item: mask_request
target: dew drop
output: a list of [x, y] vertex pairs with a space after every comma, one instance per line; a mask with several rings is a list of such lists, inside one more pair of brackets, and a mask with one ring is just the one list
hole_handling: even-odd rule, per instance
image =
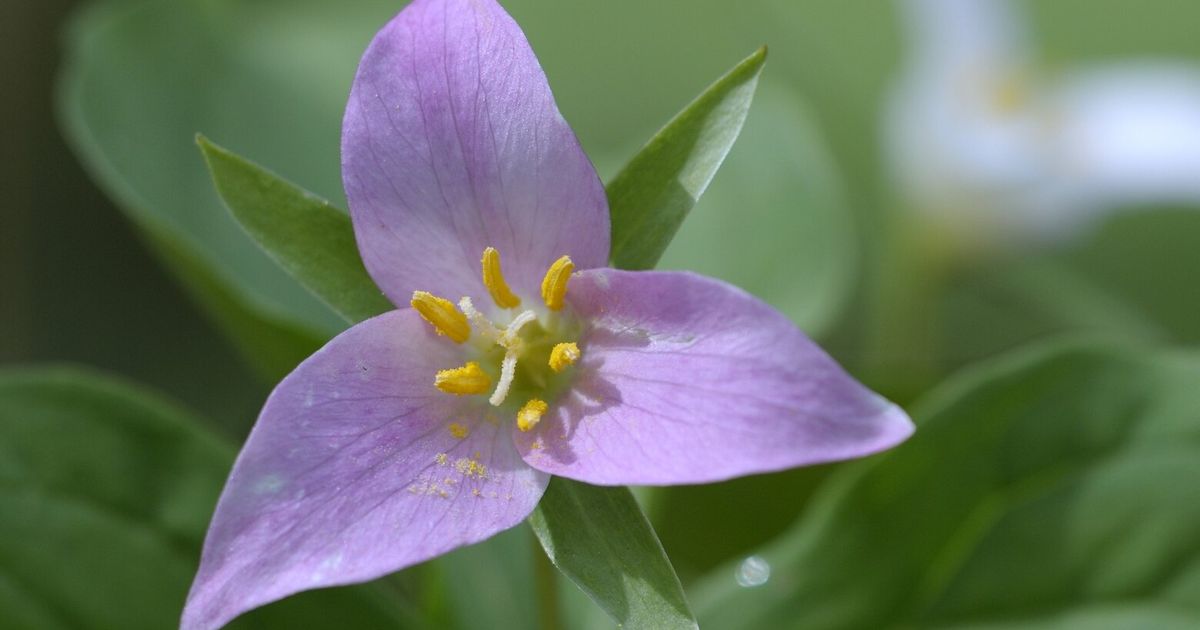
[[739, 586], [748, 588], [760, 586], [764, 584], [769, 580], [771, 568], [768, 562], [760, 556], [749, 556], [742, 561], [735, 574], [735, 579]]

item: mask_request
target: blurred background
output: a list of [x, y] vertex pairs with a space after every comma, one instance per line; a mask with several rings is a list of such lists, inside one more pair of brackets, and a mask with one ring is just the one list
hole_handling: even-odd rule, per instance
[[[937, 1], [853, 2], [822, 0], [553, 2], [504, 1], [537, 52], [564, 114], [606, 181], [669, 118], [736, 62], [766, 43], [770, 54], [743, 135], [660, 265], [715, 275], [747, 288], [785, 312], [868, 385], [932, 417], [954, 413], [922, 399], [959, 369], [1066, 336], [1182, 353], [1200, 338], [1200, 32], [1200, 5], [1188, 0]], [[339, 119], [358, 57], [377, 29], [402, 6], [397, 0], [7, 0], [0, 9], [3, 207], [0, 211], [0, 355], [11, 381], [20, 366], [71, 362], [166, 395], [230, 450], [241, 441], [273, 383], [345, 324], [262, 255], [221, 206], [192, 138], [198, 131], [344, 208], [338, 164]], [[808, 500], [840, 466], [640, 494], [688, 591], [724, 603], [722, 587], [758, 586], [762, 546], [801, 529]], [[534, 607], [506, 579], [530, 543], [520, 531], [401, 581], [421, 624], [466, 626], [489, 610], [519, 627]], [[1062, 387], [1077, 394], [1152, 370], [1124, 365]], [[500, 608], [465, 613], [450, 590], [427, 586], [448, 581], [483, 598]], [[202, 492], [197, 521], [175, 560], [185, 590], [189, 557], [206, 523]], [[579, 626], [605, 623], [566, 585], [566, 613]], [[1196, 406], [1185, 400], [1171, 413], [1198, 424]], [[814, 627], [872, 627], [854, 617]], [[1193, 381], [1187, 370], [1146, 385]], [[56, 584], [50, 567], [34, 583]], [[803, 580], [777, 587], [794, 595]], [[170, 593], [163, 614], [179, 610]], [[1092, 374], [1068, 361], [1071, 373]]]

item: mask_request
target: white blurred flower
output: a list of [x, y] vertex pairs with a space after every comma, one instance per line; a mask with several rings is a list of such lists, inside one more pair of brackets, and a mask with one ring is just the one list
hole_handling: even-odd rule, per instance
[[886, 151], [893, 173], [908, 201], [955, 231], [989, 241], [1051, 239], [1074, 233], [1092, 219], [1116, 209], [1158, 202], [1200, 203], [1200, 68], [1169, 60], [1130, 61], [1105, 66], [1074, 69], [1047, 82], [1034, 67], [1033, 51], [1013, 6], [1004, 0], [899, 0], [910, 40], [907, 63], [886, 115]]

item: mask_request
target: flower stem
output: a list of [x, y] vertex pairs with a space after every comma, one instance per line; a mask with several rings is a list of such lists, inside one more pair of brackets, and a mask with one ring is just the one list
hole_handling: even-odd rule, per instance
[[874, 315], [866, 334], [867, 356], [872, 357], [866, 371], [869, 382], [889, 398], [902, 402], [910, 401], [937, 379], [941, 355], [939, 345], [942, 339], [937, 328], [939, 300], [951, 276], [951, 269], [961, 260], [952, 245], [953, 240], [936, 227], [918, 221], [897, 226], [892, 232], [891, 242], [887, 244], [887, 263], [877, 279], [872, 311]]
[[536, 585], [538, 625], [541, 630], [562, 630], [561, 614], [560, 610], [557, 583], [557, 570], [550, 561], [536, 537], [531, 547], [533, 558], [534, 581]]

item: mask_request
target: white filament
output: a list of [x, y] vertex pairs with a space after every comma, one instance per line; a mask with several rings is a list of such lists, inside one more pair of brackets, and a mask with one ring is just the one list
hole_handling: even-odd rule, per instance
[[506, 352], [501, 364], [501, 374], [495, 390], [489, 399], [490, 404], [497, 407], [504, 402], [515, 376], [516, 363], [523, 346], [519, 333], [522, 327], [536, 319], [536, 314], [531, 310], [527, 310], [517, 315], [503, 331], [475, 308], [470, 298], [464, 296], [458, 303], [460, 309], [469, 319], [472, 325], [479, 334], [490, 341], [505, 348]]
[[503, 345], [501, 341], [502, 332], [489, 320], [476, 309], [469, 297], [464, 296], [460, 300], [458, 304], [463, 313], [467, 316], [473, 326], [480, 334], [491, 342]]
[[504, 402], [515, 375], [515, 369], [517, 361], [517, 352], [513, 349], [509, 349], [506, 353], [501, 365], [501, 375], [496, 388], [489, 400], [490, 404], [494, 406], [499, 406]]
[[510, 323], [500, 339], [499, 343], [509, 349], [515, 341], [519, 340], [518, 335], [521, 328], [526, 324], [536, 319], [536, 314], [531, 310], [526, 310], [515, 317]]

